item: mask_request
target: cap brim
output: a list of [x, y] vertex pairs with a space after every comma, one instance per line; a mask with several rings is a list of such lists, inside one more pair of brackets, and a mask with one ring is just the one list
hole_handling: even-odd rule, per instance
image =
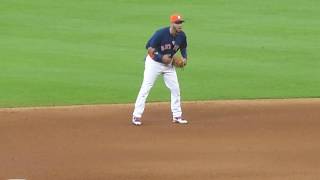
[[186, 21], [184, 20], [178, 20], [176, 21], [172, 22], [174, 23], [184, 23]]

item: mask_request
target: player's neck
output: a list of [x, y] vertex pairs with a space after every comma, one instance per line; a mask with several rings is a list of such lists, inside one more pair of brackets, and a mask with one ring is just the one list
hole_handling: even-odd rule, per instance
[[170, 27], [170, 33], [172, 36], [176, 36], [177, 35], [177, 31], [172, 27]]

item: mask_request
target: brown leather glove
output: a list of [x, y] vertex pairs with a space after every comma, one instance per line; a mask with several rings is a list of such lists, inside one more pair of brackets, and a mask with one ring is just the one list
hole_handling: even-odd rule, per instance
[[172, 62], [175, 67], [179, 68], [183, 68], [186, 64], [186, 63], [183, 59], [182, 57], [175, 55], [173, 57], [173, 62]]

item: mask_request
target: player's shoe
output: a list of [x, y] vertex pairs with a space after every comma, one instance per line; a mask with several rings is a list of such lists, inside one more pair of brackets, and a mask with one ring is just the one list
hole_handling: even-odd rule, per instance
[[174, 123], [182, 124], [186, 124], [189, 122], [181, 117], [173, 117], [172, 123], [173, 122]]
[[142, 125], [141, 118], [140, 118], [133, 116], [132, 121], [133, 124], [137, 126], [138, 126]]

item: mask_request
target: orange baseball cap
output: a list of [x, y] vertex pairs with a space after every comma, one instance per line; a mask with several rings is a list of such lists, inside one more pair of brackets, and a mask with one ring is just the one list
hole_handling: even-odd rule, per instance
[[170, 21], [171, 23], [180, 22], [184, 22], [184, 21], [183, 17], [179, 14], [174, 14], [170, 16]]

